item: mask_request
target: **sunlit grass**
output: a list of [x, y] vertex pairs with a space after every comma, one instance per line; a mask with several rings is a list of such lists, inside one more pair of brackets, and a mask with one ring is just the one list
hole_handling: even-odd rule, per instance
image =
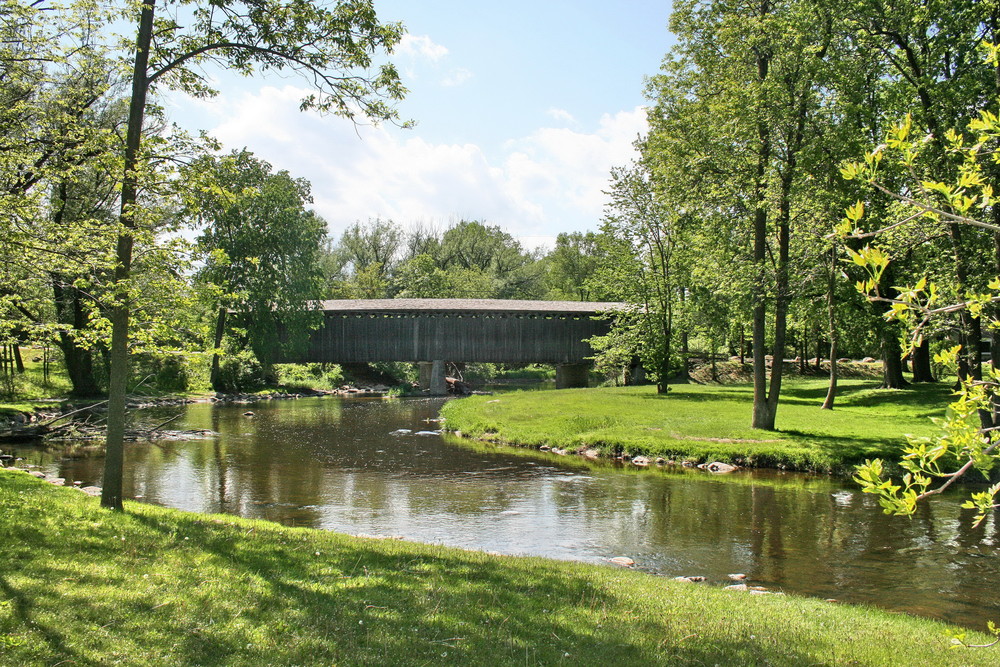
[[605, 454], [620, 452], [702, 461], [717, 460], [764, 467], [829, 470], [844, 469], [869, 457], [896, 455], [907, 434], [929, 436], [937, 430], [930, 418], [943, 415], [951, 390], [943, 384], [918, 385], [906, 390], [879, 390], [873, 381], [843, 380], [835, 410], [819, 409], [827, 388], [823, 380], [804, 380], [785, 383], [777, 418], [777, 432], [750, 429], [752, 388], [745, 385], [675, 385], [667, 395], [658, 395], [652, 387], [581, 389], [546, 392], [518, 392], [493, 396], [477, 396], [449, 402], [442, 411], [449, 428], [461, 431], [463, 435], [531, 446], [547, 446], [572, 449], [593, 447]]
[[942, 623], [874, 610], [789, 596], [755, 595], [678, 582], [612, 567], [503, 556], [390, 540], [370, 540], [231, 517], [202, 515], [131, 503], [122, 514], [102, 510], [95, 499], [33, 479], [26, 474], [0, 471], [0, 650], [0, 664], [255, 665], [722, 665], [885, 664], [962, 665], [995, 664], [995, 652], [949, 651]]

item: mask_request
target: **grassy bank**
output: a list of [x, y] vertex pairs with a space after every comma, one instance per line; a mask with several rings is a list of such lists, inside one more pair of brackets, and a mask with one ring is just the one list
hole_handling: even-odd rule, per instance
[[949, 651], [944, 625], [908, 616], [790, 596], [757, 595], [677, 582], [612, 567], [498, 556], [391, 540], [369, 540], [230, 517], [199, 515], [127, 502], [125, 513], [108, 513], [94, 500], [74, 490], [54, 487], [20, 472], [0, 471], [0, 646], [0, 664], [257, 665], [655, 665], [996, 664], [994, 651]]
[[476, 396], [447, 403], [442, 412], [449, 428], [461, 431], [464, 436], [535, 447], [544, 445], [566, 449], [593, 448], [608, 456], [620, 452], [698, 461], [718, 460], [752, 466], [831, 471], [843, 470], [869, 457], [895, 457], [906, 434], [924, 436], [936, 433], [931, 417], [943, 415], [951, 390], [943, 384], [918, 385], [906, 390], [879, 390], [873, 381], [843, 380], [835, 411], [824, 411], [819, 408], [827, 389], [825, 380], [802, 380], [785, 383], [778, 412], [778, 432], [766, 432], [750, 429], [752, 387], [745, 385], [675, 385], [667, 395], [657, 395], [653, 387], [582, 389], [547, 392], [518, 392], [490, 397]]

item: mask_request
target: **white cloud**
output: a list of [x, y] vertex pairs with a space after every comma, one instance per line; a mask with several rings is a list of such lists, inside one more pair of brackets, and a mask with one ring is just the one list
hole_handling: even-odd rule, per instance
[[576, 121], [572, 114], [563, 109], [555, 108], [550, 108], [546, 113], [555, 120], [562, 121], [569, 123], [576, 123]]
[[447, 87], [456, 87], [461, 85], [473, 77], [473, 73], [469, 70], [465, 68], [458, 68], [451, 71], [446, 77], [441, 80], [441, 85]]
[[423, 223], [443, 225], [458, 218], [479, 219], [505, 228], [529, 247], [550, 244], [558, 232], [597, 228], [604, 204], [610, 167], [627, 163], [633, 156], [632, 141], [646, 128], [643, 108], [602, 116], [597, 129], [589, 133], [561, 128], [540, 128], [528, 136], [508, 141], [500, 155], [488, 156], [481, 147], [471, 143], [431, 143], [417, 133], [421, 130], [401, 131], [394, 128], [356, 127], [346, 120], [298, 112], [298, 102], [304, 91], [293, 86], [267, 87], [230, 99], [223, 96], [211, 103], [197, 103], [201, 120], [218, 120], [210, 132], [230, 150], [245, 146], [274, 166], [311, 181], [316, 210], [329, 222], [331, 236], [337, 236], [353, 222], [374, 217], [390, 218], [404, 225]]
[[433, 62], [437, 62], [447, 55], [449, 51], [445, 46], [434, 43], [432, 39], [428, 36], [423, 35], [421, 36], [408, 34], [404, 35], [395, 49], [397, 53], [415, 58], [420, 57], [424, 58]]

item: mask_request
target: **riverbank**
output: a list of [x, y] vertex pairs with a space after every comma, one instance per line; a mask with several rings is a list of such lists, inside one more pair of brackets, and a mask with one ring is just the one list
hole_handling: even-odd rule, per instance
[[[124, 513], [109, 513], [81, 492], [49, 485], [21, 472], [0, 471], [0, 561], [8, 565], [0, 571], [0, 664], [339, 664], [343, 665], [684, 664], [900, 664], [967, 665], [994, 664], [993, 651], [949, 651], [945, 625], [900, 614], [785, 595], [762, 595], [664, 579], [618, 567], [500, 556], [393, 540], [365, 539], [219, 515], [201, 515], [128, 502]], [[987, 638], [976, 634], [966, 639], [981, 643]]]
[[842, 380], [834, 411], [819, 409], [826, 392], [825, 380], [790, 380], [784, 384], [777, 420], [778, 432], [769, 432], [749, 429], [752, 405], [752, 386], [675, 384], [667, 395], [658, 395], [653, 387], [579, 389], [544, 392], [516, 392], [493, 397], [472, 397], [450, 402], [441, 410], [449, 429], [469, 438], [596, 457], [616, 458], [644, 465], [721, 461], [742, 466], [843, 473], [867, 458], [896, 457], [907, 434], [919, 437], [935, 435], [937, 429], [930, 418], [943, 416], [951, 391], [944, 383], [917, 385], [905, 390], [880, 390], [872, 380]]

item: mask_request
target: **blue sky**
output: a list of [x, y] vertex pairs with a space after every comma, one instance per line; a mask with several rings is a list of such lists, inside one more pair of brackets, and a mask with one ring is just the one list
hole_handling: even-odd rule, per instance
[[219, 75], [220, 96], [209, 102], [172, 96], [166, 105], [172, 117], [186, 128], [207, 130], [230, 148], [247, 147], [275, 166], [312, 181], [316, 209], [327, 221], [334, 238], [355, 221], [376, 217], [389, 218], [405, 226], [420, 224], [442, 228], [461, 217], [503, 226], [530, 247], [550, 246], [559, 232], [596, 229], [600, 220], [608, 171], [632, 158], [631, 142], [645, 129], [643, 78], [655, 74], [670, 45], [668, 1], [525, 0], [485, 3], [444, 0], [374, 0], [381, 21], [402, 21], [409, 32], [392, 57], [411, 93], [399, 106], [402, 116], [418, 123], [408, 131], [390, 126], [356, 128], [342, 119], [299, 113], [297, 104], [306, 84], [294, 78], [240, 79]]

